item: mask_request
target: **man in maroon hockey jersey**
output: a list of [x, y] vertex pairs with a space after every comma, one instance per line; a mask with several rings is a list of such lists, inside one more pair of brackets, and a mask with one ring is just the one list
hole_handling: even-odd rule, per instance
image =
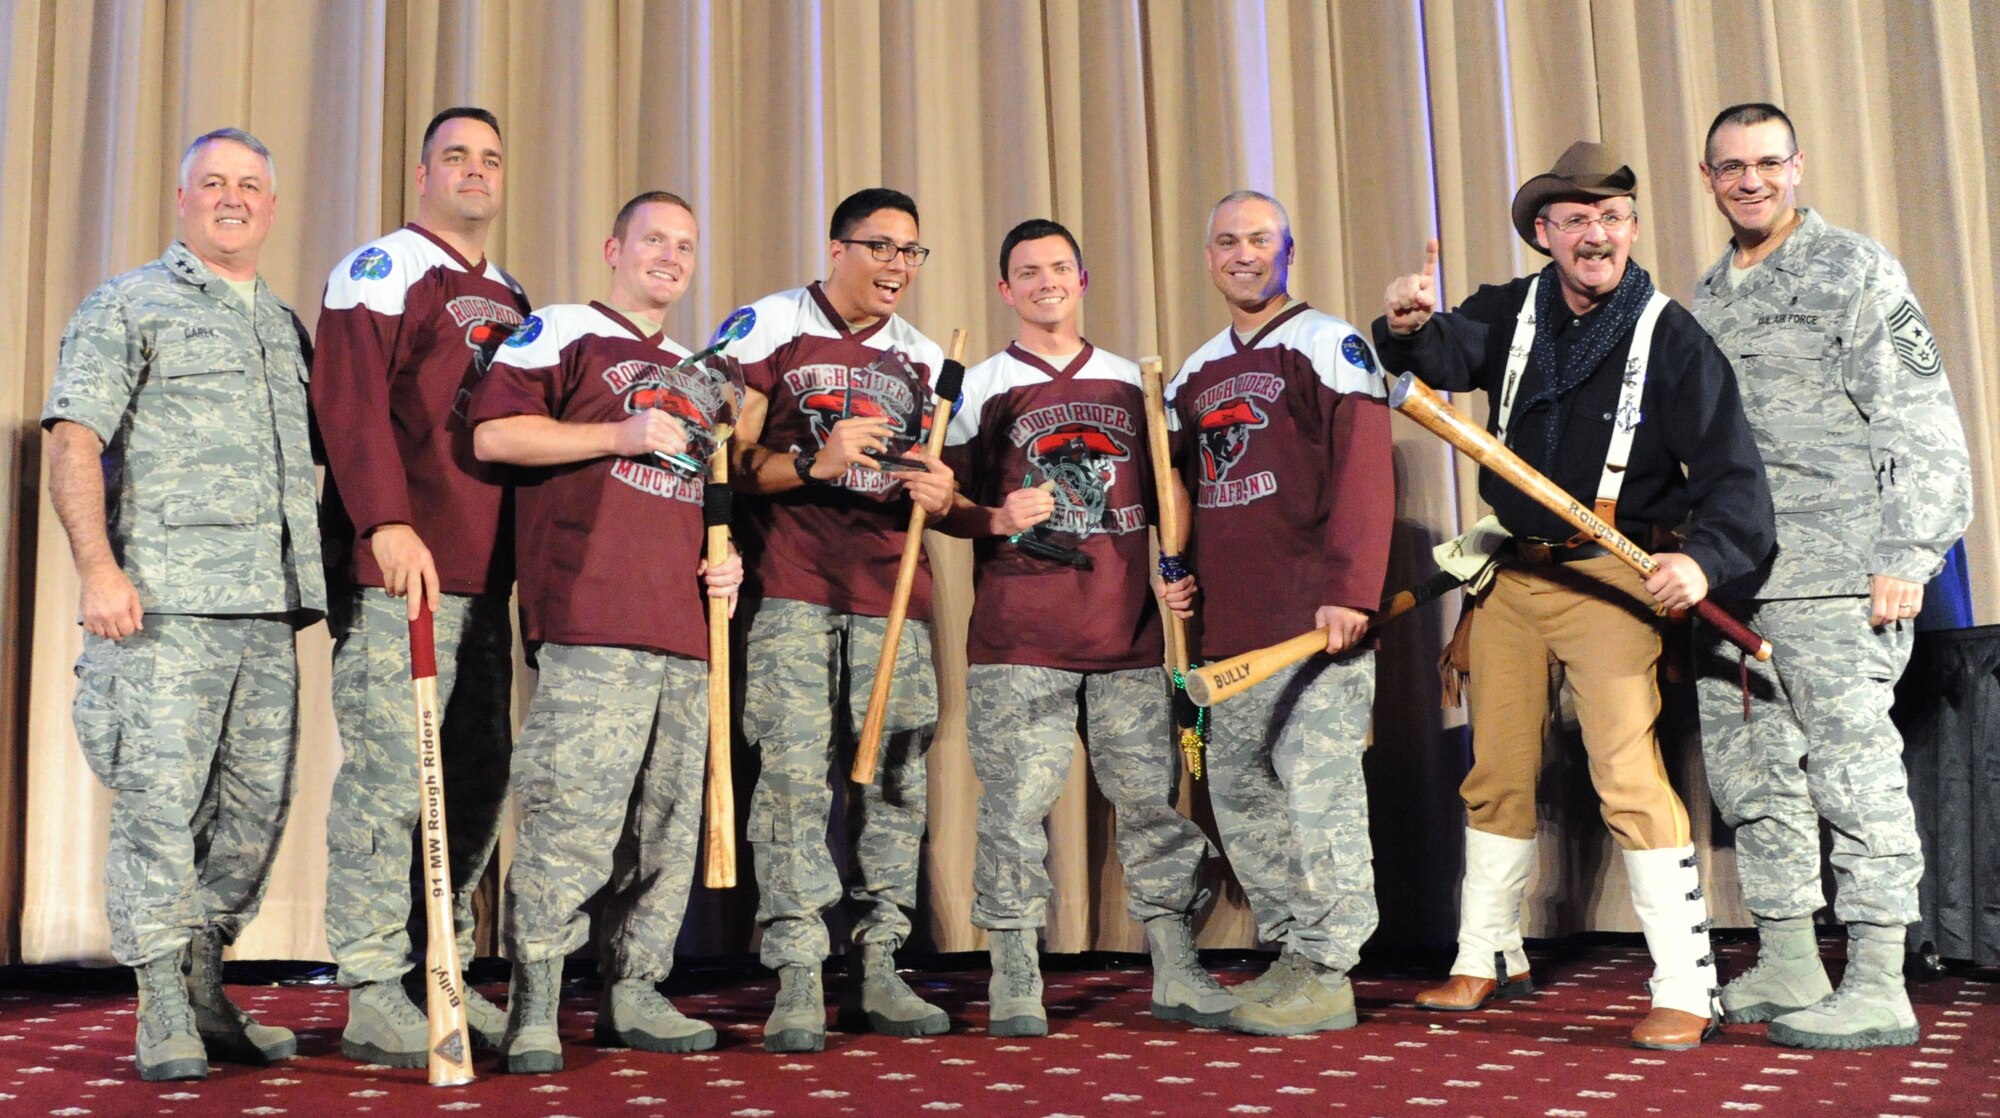
[[[1244, 190], [1227, 196], [1212, 211], [1205, 250], [1209, 274], [1230, 309], [1231, 324], [1189, 357], [1166, 390], [1182, 479], [1191, 479], [1193, 513], [1188, 565], [1201, 584], [1202, 657], [1216, 661], [1319, 627], [1328, 630], [1326, 652], [1288, 668], [1212, 711], [1209, 753], [1211, 796], [1223, 843], [1265, 939], [1283, 947], [1267, 975], [1231, 990], [1246, 1000], [1223, 1024], [1256, 1035], [1286, 1035], [1349, 1027], [1357, 1021], [1348, 972], [1377, 921], [1362, 763], [1374, 692], [1374, 654], [1365, 633], [1383, 590], [1394, 502], [1386, 387], [1371, 347], [1354, 326], [1291, 298], [1286, 287], [1294, 249], [1285, 209], [1268, 195]], [[1189, 610], [1193, 589], [1185, 579], [1167, 594], [1177, 613]]]
[[1143, 923], [1154, 969], [1151, 1008], [1156, 1017], [1217, 1026], [1240, 1004], [1199, 967], [1190, 923], [1207, 899], [1195, 876], [1212, 849], [1198, 826], [1175, 809], [1181, 765], [1173, 734], [1159, 610], [1149, 590], [1148, 512], [1155, 492], [1145, 433], [1144, 398], [1138, 366], [1086, 342], [1077, 325], [1088, 280], [1073, 234], [1056, 222], [1036, 219], [1016, 225], [1001, 244], [999, 291], [1020, 319], [1017, 341], [967, 371], [961, 405], [951, 422], [947, 456], [968, 488], [940, 529], [975, 539], [977, 593], [968, 637], [968, 739], [974, 770], [980, 780], [972, 923], [990, 931], [989, 1032], [997, 1036], [1040, 1036], [1048, 1031], [1036, 950], [1050, 892], [1043, 824], [1067, 781], [1080, 722], [1086, 726], [1090, 768], [1116, 811], [1116, 843], [1132, 918]]
[[685, 200], [657, 190], [636, 196], [619, 213], [603, 252], [613, 274], [605, 302], [540, 308], [505, 344], [472, 397], [475, 449], [482, 459], [528, 467], [515, 475], [524, 640], [538, 657], [539, 679], [514, 762], [522, 821], [507, 883], [507, 947], [514, 969], [504, 1067], [517, 1073], [561, 1070], [556, 1010], [564, 959], [586, 936], [585, 901], [610, 884], [598, 922], [603, 989], [595, 1030], [599, 1042], [670, 1053], [712, 1048], [715, 1029], [680, 1014], [656, 988], [669, 974], [699, 842], [707, 721], [708, 634], [703, 593], [733, 599], [743, 571], [736, 557], [711, 569], [703, 561], [705, 474], [680, 460], [692, 432], [712, 431], [733, 403], [728, 383], [680, 361], [689, 352], [662, 333], [661, 316], [686, 290], [696, 262], [699, 228]]
[[[879, 456], [919, 441], [943, 357], [940, 348], [895, 313], [929, 250], [919, 244], [916, 205], [906, 194], [879, 188], [857, 192], [838, 205], [831, 220], [828, 279], [751, 303], [755, 326], [731, 351], [742, 359], [749, 394], [736, 433], [736, 488], [756, 497], [738, 520], [757, 604], [747, 633], [743, 727], [762, 764], [745, 827], [755, 853], [763, 963], [779, 972], [781, 987], [763, 1039], [768, 1051], [818, 1051], [824, 1044], [826, 1022], [820, 968], [831, 947], [822, 914], [842, 897], [842, 882], [826, 848], [832, 779], [845, 780], [853, 733], [864, 714], [880, 652], [913, 498], [936, 517], [949, 510], [954, 490], [951, 471], [916, 445], [923, 470], [884, 471]], [[936, 717], [936, 687], [931, 655], [929, 571], [920, 564], [898, 650], [876, 784], [848, 790], [847, 842], [860, 874], [847, 893], [858, 904], [842, 1025], [902, 1036], [942, 1033], [949, 1023], [943, 1011], [919, 999], [896, 973], [893, 953], [911, 929], [927, 794], [925, 759]]]
[[[418, 1067], [426, 1061], [426, 1022], [399, 984], [413, 960], [409, 937], [411, 838], [418, 814], [415, 744], [410, 729], [408, 624], [423, 597], [435, 612], [443, 764], [451, 774], [447, 804], [461, 958], [472, 956], [472, 896], [493, 847], [507, 791], [512, 661], [508, 600], [513, 574], [509, 501], [499, 468], [476, 460], [465, 408], [496, 347], [523, 319], [529, 305], [519, 285], [483, 255], [487, 235], [501, 205], [504, 171], [498, 121], [482, 108], [452, 108], [437, 114], [425, 134], [414, 180], [419, 199], [417, 220], [348, 254], [329, 277], [318, 327], [311, 399], [330, 467], [322, 513], [330, 570], [330, 624], [335, 636], [333, 699], [344, 755], [329, 805], [326, 929], [350, 1002], [342, 1049], [351, 1059]], [[467, 987], [469, 1020], [477, 1042], [497, 1045], [505, 1016]]]

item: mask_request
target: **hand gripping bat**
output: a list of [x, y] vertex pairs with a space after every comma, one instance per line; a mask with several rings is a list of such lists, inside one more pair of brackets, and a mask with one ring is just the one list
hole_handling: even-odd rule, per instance
[[[922, 506], [912, 502], [905, 543], [863, 726], [850, 776], [858, 784], [871, 784], [875, 778], [885, 716], [897, 653], [923, 543], [923, 530], [928, 516]], [[951, 335], [948, 353], [936, 380], [936, 397], [927, 449], [934, 458], [942, 452], [953, 404], [960, 390], [964, 374], [962, 359], [967, 332], [956, 328]]]
[[[1162, 359], [1154, 355], [1141, 361], [1141, 375], [1148, 429], [1150, 455], [1156, 495], [1161, 574], [1163, 581], [1177, 581], [1186, 574], [1179, 554], [1169, 549], [1181, 547], [1180, 511], [1176, 497], [1164, 398], [1164, 375]], [[1188, 684], [1189, 658], [1185, 620], [1168, 612], [1166, 633], [1167, 661], [1175, 682], [1174, 715], [1184, 766], [1192, 777], [1203, 775], [1200, 718]]]
[[[1195, 705], [1206, 707], [1219, 703], [1255, 686], [1282, 669], [1326, 650], [1329, 630], [1322, 626], [1281, 642], [1187, 671], [1186, 692]], [[1399, 592], [1384, 601], [1368, 627], [1372, 630], [1464, 584], [1465, 579], [1453, 571], [1440, 570], [1422, 583]]]
[[[731, 888], [737, 884], [730, 714], [729, 600], [725, 598], [708, 597], [709, 644], [708, 681], [708, 767], [705, 787], [704, 884], [713, 889]], [[731, 495], [728, 479], [731, 427], [718, 424], [715, 449], [710, 460], [710, 473], [704, 488], [704, 522], [706, 534], [706, 559], [711, 567], [729, 559]]]

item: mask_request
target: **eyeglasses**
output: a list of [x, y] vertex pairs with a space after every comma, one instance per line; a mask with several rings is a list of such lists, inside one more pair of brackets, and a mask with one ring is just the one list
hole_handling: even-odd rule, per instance
[[1763, 158], [1751, 163], [1734, 160], [1711, 166], [1709, 170], [1713, 177], [1720, 182], [1732, 183], [1742, 178], [1746, 171], [1754, 169], [1761, 179], [1769, 179], [1775, 176], [1798, 156], [1795, 152], [1783, 158]]
[[931, 252], [929, 248], [915, 244], [899, 246], [890, 241], [881, 239], [868, 240], [844, 239], [837, 239], [843, 244], [865, 246], [876, 261], [885, 263], [893, 260], [899, 252], [911, 267], [921, 267]]
[[1636, 221], [1638, 214], [1634, 211], [1627, 213], [1606, 213], [1593, 217], [1579, 215], [1560, 221], [1547, 218], [1541, 219], [1547, 224], [1565, 235], [1581, 235], [1594, 225], [1601, 225], [1608, 234], [1617, 232], [1628, 224]]

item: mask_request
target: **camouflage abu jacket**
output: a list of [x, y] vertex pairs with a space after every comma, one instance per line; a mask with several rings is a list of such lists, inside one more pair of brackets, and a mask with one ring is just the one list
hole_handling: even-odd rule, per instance
[[1873, 239], [1829, 225], [1813, 211], [1801, 207], [1802, 224], [1736, 287], [1729, 276], [1734, 243], [1697, 283], [1691, 310], [1733, 363], [1748, 418], [1762, 455], [1777, 514], [1778, 550], [1773, 561], [1756, 575], [1718, 590], [1718, 598], [1793, 598], [1867, 594], [1869, 575], [1880, 573], [1922, 583], [1938, 574], [1945, 553], [1971, 522], [1971, 474], [1964, 435], [1935, 341], [1900, 264]]
[[306, 405], [309, 364], [302, 327], [293, 312], [258, 279], [254, 317], [227, 284], [178, 241], [156, 261], [109, 280], [83, 301], [61, 338], [56, 376], [40, 422], [73, 421], [93, 430], [105, 443], [106, 516], [112, 546], [147, 612], [186, 614], [273, 614], [299, 609], [322, 614], [326, 606]]

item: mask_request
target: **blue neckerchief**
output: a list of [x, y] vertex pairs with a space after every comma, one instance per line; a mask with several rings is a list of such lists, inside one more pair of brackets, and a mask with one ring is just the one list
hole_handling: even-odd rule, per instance
[[1566, 359], [1559, 361], [1556, 336], [1560, 324], [1573, 316], [1563, 300], [1559, 276], [1553, 263], [1544, 268], [1536, 294], [1536, 328], [1529, 361], [1539, 375], [1540, 388], [1518, 406], [1515, 413], [1524, 416], [1538, 404], [1548, 402], [1547, 433], [1540, 470], [1546, 475], [1552, 473], [1567, 416], [1564, 400], [1582, 385], [1620, 343], [1630, 337], [1655, 288], [1648, 272], [1629, 258], [1620, 284], [1595, 319], [1569, 347]]

